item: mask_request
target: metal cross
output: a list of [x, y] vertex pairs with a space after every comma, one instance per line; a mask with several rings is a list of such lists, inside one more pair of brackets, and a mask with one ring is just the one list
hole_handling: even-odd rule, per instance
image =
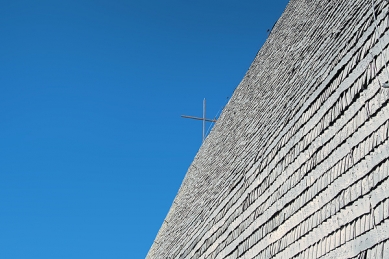
[[203, 143], [205, 139], [205, 125], [206, 121], [211, 122], [216, 122], [216, 119], [207, 119], [206, 116], [206, 100], [204, 97], [203, 104], [203, 117], [201, 118], [192, 116], [182, 115], [181, 116], [181, 117], [186, 118], [198, 120], [201, 120], [203, 123]]

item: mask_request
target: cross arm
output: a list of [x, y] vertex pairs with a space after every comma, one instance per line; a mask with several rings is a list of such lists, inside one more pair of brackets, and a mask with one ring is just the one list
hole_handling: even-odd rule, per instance
[[198, 120], [204, 121], [203, 120], [210, 122], [216, 122], [216, 120], [214, 119], [209, 119], [197, 117], [184, 115], [181, 115], [182, 118], [186, 118]]

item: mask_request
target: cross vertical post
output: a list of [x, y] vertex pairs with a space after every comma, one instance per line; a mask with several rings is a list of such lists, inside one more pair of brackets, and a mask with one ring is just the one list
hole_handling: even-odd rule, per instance
[[206, 111], [206, 100], [204, 97], [203, 102], [203, 121], [202, 119], [203, 123], [203, 143], [205, 139], [205, 127]]
[[203, 102], [203, 114], [202, 118], [192, 116], [182, 115], [181, 116], [181, 117], [186, 118], [198, 120], [201, 120], [203, 125], [202, 126], [202, 141], [204, 142], [206, 137], [205, 126], [207, 121], [210, 122], [216, 122], [216, 119], [207, 119], [206, 116], [206, 100], [204, 97]]

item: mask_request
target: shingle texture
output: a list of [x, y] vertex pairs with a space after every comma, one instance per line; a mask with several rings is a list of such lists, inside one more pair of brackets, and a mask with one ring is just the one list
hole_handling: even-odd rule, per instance
[[168, 214], [146, 258], [248, 258], [389, 258], [389, 90], [380, 86], [388, 79], [384, 68], [389, 56], [388, 2], [384, 0], [373, 0], [377, 20], [375, 25], [371, 0], [291, 0], [230, 100], [211, 133], [203, 144], [190, 167]]

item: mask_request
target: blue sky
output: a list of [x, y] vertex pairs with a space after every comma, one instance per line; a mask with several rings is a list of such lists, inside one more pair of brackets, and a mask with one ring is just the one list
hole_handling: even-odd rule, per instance
[[180, 118], [181, 114], [202, 116], [202, 98], [207, 98], [207, 115], [212, 118], [218, 113], [241, 80], [267, 36], [267, 32], [277, 20], [286, 6], [288, 0], [256, 1], [186, 1], [182, 0], [154, 1], [89, 0], [43, 1], [1, 0], [0, 19], [0, 258], [94, 258], [144, 258], [148, 251], [167, 213], [188, 168], [201, 144], [201, 122]]

